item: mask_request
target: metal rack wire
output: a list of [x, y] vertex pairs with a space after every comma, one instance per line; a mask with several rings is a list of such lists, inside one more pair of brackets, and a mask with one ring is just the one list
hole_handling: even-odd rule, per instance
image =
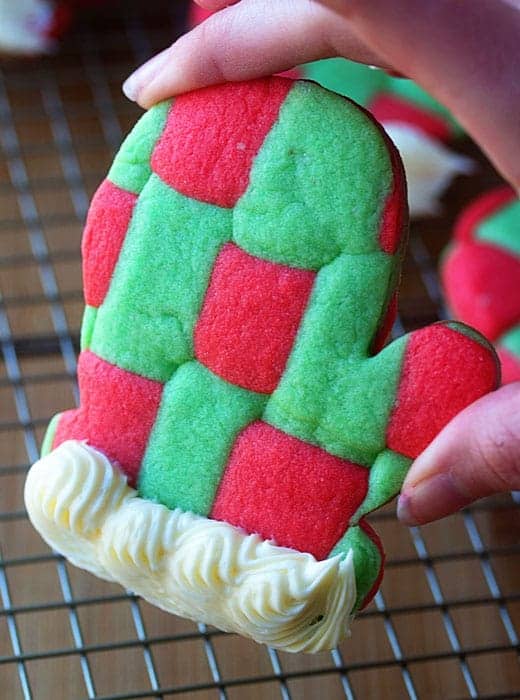
[[[79, 246], [82, 225], [93, 189], [103, 177], [114, 152], [139, 111], [121, 97], [119, 84], [130, 69], [181, 31], [185, 6], [165, 1], [125, 3], [124, 9], [99, 11], [85, 18], [57, 56], [30, 63], [4, 63], [0, 74], [0, 276], [0, 522], [0, 698], [92, 698], [115, 699], [184, 697], [195, 698], [428, 698], [520, 698], [519, 640], [520, 616], [520, 518], [515, 498], [507, 496], [487, 500], [439, 524], [407, 530], [396, 523], [391, 505], [371, 518], [389, 550], [387, 576], [375, 601], [356, 624], [351, 639], [329, 654], [292, 657], [204, 626], [183, 621], [156, 610], [133, 595], [75, 569], [47, 548], [28, 523], [23, 504], [23, 483], [29, 464], [36, 460], [43, 431], [51, 415], [77, 400], [75, 373], [82, 303]], [[440, 221], [415, 225], [396, 333], [431, 322], [444, 315], [435, 266], [451, 224], [451, 212]], [[453, 192], [448, 206], [455, 211], [472, 187], [479, 189], [495, 177], [485, 165], [482, 177]]]

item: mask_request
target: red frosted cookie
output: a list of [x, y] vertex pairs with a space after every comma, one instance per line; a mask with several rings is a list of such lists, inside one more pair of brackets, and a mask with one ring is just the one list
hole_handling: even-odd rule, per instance
[[331, 649], [345, 634], [351, 617], [373, 598], [382, 575], [385, 552], [365, 517], [397, 494], [411, 462], [458, 411], [497, 385], [497, 359], [486, 341], [461, 323], [440, 323], [414, 332], [384, 346], [396, 314], [396, 297], [407, 226], [405, 184], [398, 154], [373, 117], [353, 103], [310, 82], [273, 78], [210, 87], [155, 106], [143, 117], [126, 140], [91, 204], [82, 245], [86, 305], [78, 370], [81, 405], [56, 416], [47, 430], [42, 459], [30, 470], [25, 500], [31, 519], [47, 541], [76, 564], [110, 580], [116, 580], [163, 608], [292, 651]]
[[495, 344], [502, 363], [502, 376], [504, 384], [520, 379], [520, 202], [511, 188], [503, 186], [481, 195], [468, 206], [457, 221], [453, 242], [446, 252], [441, 270], [446, 297], [450, 307], [456, 317], [476, 328]]

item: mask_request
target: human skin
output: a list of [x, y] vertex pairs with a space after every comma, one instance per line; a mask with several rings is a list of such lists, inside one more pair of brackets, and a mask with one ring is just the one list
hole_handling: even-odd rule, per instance
[[[244, 80], [285, 70], [305, 62], [333, 56], [342, 56], [391, 69], [411, 77], [451, 110], [465, 130], [476, 140], [507, 181], [520, 191], [520, 0], [396, 0], [243, 0], [231, 4], [228, 0], [199, 0], [199, 5], [217, 13], [139, 68], [124, 84], [125, 95], [146, 108], [159, 101], [185, 91], [225, 81]], [[401, 520], [408, 524], [420, 524], [443, 517], [486, 495], [520, 489], [520, 381], [506, 386], [481, 399], [458, 415], [414, 462], [403, 485], [397, 511]]]

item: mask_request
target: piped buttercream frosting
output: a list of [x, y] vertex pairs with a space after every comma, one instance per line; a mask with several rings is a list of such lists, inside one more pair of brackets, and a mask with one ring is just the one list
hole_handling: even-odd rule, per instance
[[25, 487], [25, 502], [32, 522], [46, 541], [74, 564], [108, 580], [118, 582], [159, 607], [172, 613], [250, 637], [257, 641], [288, 651], [315, 652], [330, 649], [348, 635], [356, 596], [356, 586], [353, 553], [318, 561], [312, 555], [283, 547], [225, 523], [142, 499], [126, 482], [124, 475], [100, 452], [80, 441], [67, 441], [36, 463], [30, 470]]

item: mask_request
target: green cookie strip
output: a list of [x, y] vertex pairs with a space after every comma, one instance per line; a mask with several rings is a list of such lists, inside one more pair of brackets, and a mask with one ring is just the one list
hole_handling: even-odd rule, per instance
[[367, 514], [377, 509], [395, 497], [399, 492], [413, 460], [389, 449], [384, 449], [377, 457], [370, 470], [367, 496], [358, 510], [352, 517], [351, 521], [354, 525]]
[[475, 236], [479, 240], [494, 244], [508, 250], [516, 256], [520, 257], [520, 200], [515, 200], [498, 211], [497, 213], [481, 222], [477, 227]]
[[376, 545], [357, 524], [362, 517], [383, 505], [394, 497], [399, 491], [413, 460], [385, 448], [377, 457], [369, 473], [369, 482], [367, 496], [361, 506], [351, 519], [352, 524], [328, 556], [342, 555], [346, 556], [351, 548], [353, 548], [356, 574], [357, 589], [356, 610], [360, 606], [377, 578], [382, 563], [380, 553]]
[[267, 397], [235, 386], [218, 377], [202, 365], [194, 361], [181, 366], [164, 388], [159, 412], [147, 447], [139, 477], [138, 490], [142, 497], [165, 504], [170, 509], [178, 508], [204, 515], [209, 513], [231, 449], [240, 431], [247, 425], [261, 416]]
[[319, 445], [333, 454], [366, 466], [371, 466], [379, 453], [385, 449], [386, 427], [398, 386], [406, 338], [395, 341], [374, 357], [369, 357], [369, 349], [377, 328], [397, 261], [383, 252], [366, 255], [342, 255], [318, 273], [309, 304], [282, 379], [267, 404], [264, 419], [269, 423], [305, 441]]
[[351, 549], [354, 555], [354, 561], [357, 593], [356, 598], [356, 602], [353, 613], [357, 611], [372, 587], [379, 573], [381, 565], [381, 556], [377, 547], [363, 530], [358, 526], [354, 526], [349, 528], [345, 534], [331, 552], [329, 557], [340, 555], [346, 556]]
[[[112, 183], [134, 194], [139, 194], [151, 175], [150, 160], [151, 154], [156, 142], [163, 130], [166, 120], [171, 101], [158, 104], [144, 114], [125, 139], [118, 152], [109, 171], [108, 178]], [[92, 335], [95, 326], [97, 309], [93, 307], [86, 306], [82, 320], [80, 344], [81, 350], [89, 349], [91, 345]]]
[[51, 452], [54, 439], [60, 418], [63, 413], [59, 413], [54, 415], [47, 427], [40, 451], [42, 458]]
[[378, 127], [356, 106], [336, 95], [328, 94], [326, 101], [314, 85], [305, 82], [295, 84], [282, 106], [277, 121], [266, 138], [252, 165], [249, 188], [235, 206], [233, 217], [233, 240], [251, 254], [271, 261], [317, 271], [343, 253], [355, 255], [380, 251], [379, 234], [383, 208], [393, 185], [393, 175], [387, 146]]
[[156, 175], [152, 175], [141, 193], [106, 297], [98, 312], [91, 343], [91, 350], [111, 363], [150, 379], [166, 382], [180, 365], [193, 358], [193, 329], [203, 300], [214, 261], [221, 246], [231, 238], [231, 211], [203, 203], [183, 196], [161, 181]]
[[520, 357], [520, 324], [502, 336], [497, 342], [497, 346], [502, 346], [508, 350], [512, 353]]
[[144, 114], [136, 124], [121, 146], [119, 151], [116, 155], [108, 174], [108, 179], [118, 186], [132, 193], [139, 194], [151, 175], [150, 158], [155, 144], [163, 130], [172, 101], [167, 101], [158, 104]]
[[92, 306], [86, 305], [84, 310], [81, 328], [80, 343], [80, 347], [81, 351], [89, 349], [91, 345], [92, 335], [94, 329], [97, 316], [97, 308]]

